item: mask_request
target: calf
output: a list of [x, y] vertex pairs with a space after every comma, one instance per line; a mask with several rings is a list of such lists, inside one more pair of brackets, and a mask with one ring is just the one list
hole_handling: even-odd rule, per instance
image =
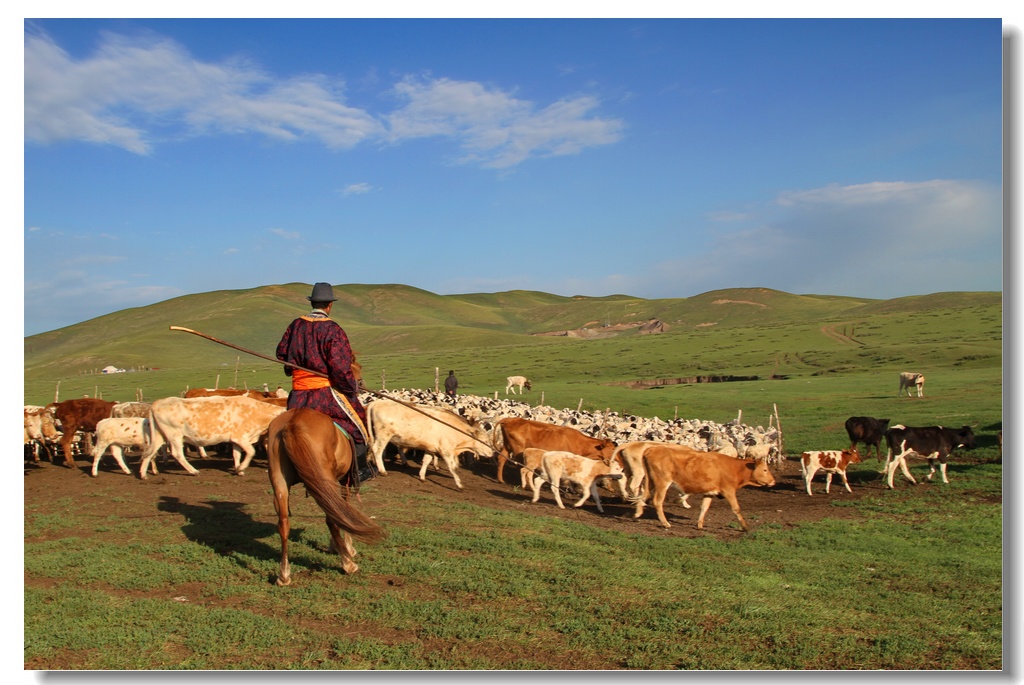
[[[119, 466], [123, 473], [130, 475], [131, 471], [127, 467], [123, 458], [123, 449], [128, 448], [143, 450], [148, 446], [149, 421], [147, 418], [133, 417], [111, 417], [98, 422], [96, 428], [96, 442], [92, 453], [93, 461], [91, 474], [93, 478], [98, 476], [98, 466], [101, 458], [108, 448]], [[153, 475], [157, 473], [155, 461], [150, 462]]]
[[881, 462], [880, 445], [889, 427], [889, 418], [876, 418], [864, 416], [853, 416], [846, 420], [845, 426], [850, 442], [850, 450], [855, 450], [858, 443], [864, 443], [866, 447], [864, 458], [869, 458], [872, 445], [875, 450], [875, 458]]
[[[576, 484], [583, 490], [583, 497], [574, 504], [574, 508], [580, 508], [588, 498], [593, 498], [598, 512], [603, 513], [596, 481], [603, 477], [621, 479], [623, 475], [622, 467], [617, 461], [592, 459], [564, 451], [545, 451], [541, 456], [541, 473], [550, 486], [558, 507], [565, 509], [559, 493], [561, 483], [564, 479]], [[533, 482], [533, 504], [538, 501], [543, 481], [534, 477]]]
[[940, 426], [924, 427], [911, 427], [896, 425], [885, 434], [888, 448], [885, 469], [888, 488], [892, 489], [895, 471], [898, 465], [907, 479], [913, 483], [917, 483], [910, 473], [906, 460], [906, 456], [913, 455], [926, 458], [931, 469], [926, 479], [931, 480], [935, 472], [935, 460], [939, 461], [943, 483], [949, 483], [946, 473], [946, 462], [949, 455], [957, 448], [974, 449], [974, 433], [969, 425], [956, 430]]
[[509, 417], [499, 420], [492, 431], [494, 449], [497, 451], [497, 481], [504, 484], [503, 471], [506, 461], [514, 461], [521, 460], [523, 450], [529, 447], [539, 448], [551, 451], [566, 451], [582, 456], [594, 458], [610, 459], [617, 444], [608, 439], [592, 438], [573, 428], [517, 417]]
[[95, 431], [97, 422], [105, 418], [109, 418], [113, 407], [117, 403], [93, 398], [78, 398], [48, 405], [53, 411], [54, 418], [60, 425], [63, 436], [61, 442], [65, 465], [70, 468], [74, 468], [75, 464], [72, 445], [77, 431], [82, 431], [86, 438], [86, 445], [91, 435]]
[[[735, 493], [744, 486], [774, 486], [776, 482], [766, 461], [734, 458], [715, 452], [700, 452], [681, 446], [660, 446], [649, 448], [644, 452], [643, 461], [652, 497], [652, 501], [661, 525], [666, 528], [670, 527], [663, 510], [664, 501], [670, 487], [674, 487], [684, 494], [702, 494], [703, 498], [697, 526], [701, 530], [713, 496], [725, 497], [744, 530], [750, 529], [741, 512]], [[634, 518], [642, 516], [644, 504], [642, 499], [638, 501]]]
[[898, 396], [902, 396], [902, 391], [906, 388], [908, 396], [911, 396], [911, 388], [916, 388], [918, 398], [923, 397], [923, 388], [925, 380], [924, 374], [912, 372], [901, 372], [899, 379], [899, 387]]
[[860, 463], [862, 459], [856, 449], [848, 450], [808, 451], [801, 454], [801, 468], [807, 492], [811, 496], [811, 483], [815, 474], [820, 470], [826, 472], [826, 494], [830, 493], [830, 487], [832, 480], [833, 474], [838, 473], [841, 477], [847, 491], [853, 493], [847, 481], [846, 468], [853, 463]]
[[516, 394], [515, 389], [517, 386], [519, 389], [519, 394], [522, 395], [524, 386], [526, 390], [532, 389], [530, 381], [524, 376], [511, 376], [507, 378], [506, 395], [508, 395], [510, 390], [512, 390], [512, 394]]

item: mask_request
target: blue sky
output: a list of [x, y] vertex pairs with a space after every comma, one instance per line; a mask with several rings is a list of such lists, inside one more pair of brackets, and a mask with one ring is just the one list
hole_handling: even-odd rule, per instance
[[24, 21], [24, 334], [30, 335], [186, 294], [290, 282], [403, 283], [441, 294], [529, 289], [564, 295], [686, 297], [726, 287], [767, 287], [789, 292], [888, 298], [945, 291], [1002, 290], [1002, 25], [998, 19], [806, 20], [763, 19], [375, 20], [144, 20], [41, 19]]

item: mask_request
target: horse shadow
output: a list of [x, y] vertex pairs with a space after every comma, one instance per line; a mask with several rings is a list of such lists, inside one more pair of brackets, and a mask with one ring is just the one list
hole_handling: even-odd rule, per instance
[[[229, 501], [209, 501], [199, 504], [184, 502], [177, 497], [162, 495], [156, 509], [162, 512], [181, 515], [186, 522], [180, 527], [187, 539], [210, 549], [219, 555], [234, 562], [239, 568], [255, 574], [266, 574], [266, 568], [253, 564], [253, 560], [277, 562], [280, 557], [280, 547], [261, 541], [266, 538], [278, 540], [277, 525], [256, 519], [244, 511], [245, 503]], [[304, 529], [293, 526], [289, 538], [293, 540], [302, 535]], [[268, 582], [273, 582], [275, 576], [268, 576]], [[317, 565], [309, 561], [310, 566]]]

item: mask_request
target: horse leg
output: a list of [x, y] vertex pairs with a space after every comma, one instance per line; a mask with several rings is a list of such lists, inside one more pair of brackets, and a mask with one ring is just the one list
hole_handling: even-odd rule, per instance
[[351, 536], [328, 518], [327, 523], [331, 536], [334, 549], [338, 552], [341, 558], [341, 562], [342, 568], [345, 573], [350, 575], [355, 573], [359, 570], [359, 566], [355, 563], [354, 558], [356, 554], [355, 550], [352, 544], [352, 540]]
[[290, 532], [289, 507], [289, 488], [282, 475], [278, 473], [270, 475], [274, 494], [274, 504], [278, 517], [278, 530], [281, 541], [281, 557], [278, 577], [275, 585], [286, 586], [291, 583], [290, 566], [288, 560], [288, 540]]

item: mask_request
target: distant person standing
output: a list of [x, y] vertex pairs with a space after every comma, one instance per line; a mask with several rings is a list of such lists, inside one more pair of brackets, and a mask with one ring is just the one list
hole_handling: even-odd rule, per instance
[[450, 397], [455, 398], [458, 385], [458, 381], [453, 370], [450, 370], [448, 376], [445, 381], [445, 393]]
[[[287, 328], [276, 350], [276, 357], [282, 361], [325, 374], [321, 376], [302, 369], [285, 366], [285, 374], [292, 377], [292, 389], [288, 396], [287, 409], [304, 407], [316, 410], [329, 416], [352, 438], [357, 465], [361, 457], [365, 463], [367, 438], [366, 411], [359, 398], [359, 383], [353, 370], [354, 356], [347, 335], [340, 325], [329, 318], [335, 298], [331, 284], [321, 282], [315, 284], [311, 295], [307, 297], [313, 307], [310, 313], [294, 320]], [[376, 469], [368, 465], [358, 476], [361, 481], [376, 476]]]

